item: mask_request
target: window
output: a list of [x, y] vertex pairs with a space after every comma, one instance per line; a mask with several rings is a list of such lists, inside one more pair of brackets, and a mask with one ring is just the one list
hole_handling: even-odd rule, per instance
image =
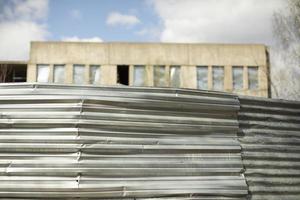
[[37, 82], [47, 83], [49, 80], [49, 71], [50, 73], [49, 65], [48, 65], [41, 64], [37, 65]]
[[[7, 77], [8, 81], [17, 82], [26, 82], [27, 72], [27, 65], [19, 64], [15, 64], [12, 66], [7, 66], [12, 68], [12, 72], [11, 76], [10, 76]], [[11, 80], [10, 78], [11, 77]]]
[[53, 82], [56, 83], [64, 83], [65, 81], [65, 66], [63, 65], [54, 65], [53, 72]]
[[153, 67], [153, 74], [154, 82], [154, 86], [159, 87], [161, 87], [166, 86], [165, 67], [166, 66], [160, 65], [156, 65], [154, 66]]
[[235, 90], [239, 90], [243, 89], [243, 67], [241, 66], [233, 66], [232, 69], [233, 85], [233, 89]]
[[170, 86], [173, 87], [178, 87], [176, 88], [180, 87], [180, 66], [170, 66]]
[[251, 67], [253, 66], [249, 66], [248, 69], [248, 86], [250, 90], [258, 89], [258, 67], [255, 66]]
[[127, 65], [118, 65], [117, 68], [117, 83], [120, 84], [125, 85], [129, 85], [129, 66]]
[[222, 66], [213, 66], [213, 90], [219, 90], [219, 91], [223, 90], [224, 86], [224, 67]]
[[134, 76], [133, 85], [136, 86], [145, 86], [146, 84], [146, 73], [145, 66], [141, 65], [135, 65], [134, 68]]
[[85, 66], [83, 65], [73, 65], [73, 83], [78, 84], [84, 84], [85, 82]]
[[95, 84], [100, 83], [100, 78], [101, 74], [100, 67], [99, 65], [90, 65], [89, 72], [89, 83], [91, 84]]
[[197, 66], [197, 88], [200, 89], [208, 89], [208, 67], [206, 66]]

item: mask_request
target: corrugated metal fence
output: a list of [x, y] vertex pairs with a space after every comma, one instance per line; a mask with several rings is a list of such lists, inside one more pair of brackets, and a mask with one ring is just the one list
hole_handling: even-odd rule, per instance
[[239, 113], [239, 120], [241, 136], [239, 140], [241, 142], [243, 162], [246, 170], [245, 174], [249, 187], [249, 191], [251, 199], [286, 200], [300, 200], [300, 102], [295, 102], [260, 98], [240, 97], [241, 109]]
[[[286, 196], [296, 198], [299, 194], [299, 151], [298, 147], [299, 133], [299, 103], [285, 103], [281, 109], [275, 102], [269, 107], [265, 105], [268, 100], [255, 100], [244, 98], [240, 99], [242, 108], [240, 113], [240, 103], [237, 96], [222, 93], [188, 90], [118, 87], [69, 86], [34, 84], [6, 84], [0, 86], [0, 197], [11, 198], [100, 198], [145, 199], [150, 198], [167, 199], [242, 199], [254, 197], [258, 199], [273, 196], [265, 190], [281, 188]], [[276, 131], [269, 131], [269, 122]], [[283, 177], [275, 177], [280, 172]], [[245, 176], [250, 187], [247, 187]], [[284, 106], [289, 105], [291, 110]], [[273, 111], [278, 113], [273, 116]]]
[[136, 197], [165, 197], [216, 199], [225, 197], [238, 198], [247, 195], [246, 181], [242, 175], [241, 148], [237, 139], [238, 123], [236, 114], [239, 108], [238, 100], [234, 96], [222, 94], [180, 90], [165, 89], [117, 88], [62, 86], [29, 84], [1, 86], [0, 95], [1, 117], [0, 124], [1, 130], [0, 156], [1, 168], [0, 197], [35, 197], [39, 198], [52, 197], [84, 197], [89, 198]]

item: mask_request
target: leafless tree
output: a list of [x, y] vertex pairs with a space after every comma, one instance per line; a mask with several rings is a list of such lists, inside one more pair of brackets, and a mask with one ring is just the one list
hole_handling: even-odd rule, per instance
[[271, 73], [273, 82], [275, 86], [278, 91], [278, 96], [275, 97], [300, 100], [300, 82], [299, 78], [300, 74], [300, 0], [287, 0], [285, 8], [274, 13], [273, 22], [273, 29], [274, 35], [276, 39], [276, 44], [273, 50], [272, 54], [272, 69]]
[[296, 62], [299, 68], [300, 60], [300, 0], [287, 0], [287, 7], [283, 10], [281, 10], [277, 12], [275, 12], [274, 17], [273, 30], [278, 43], [278, 47], [284, 50], [287, 61], [292, 62]]
[[0, 83], [7, 82], [8, 80], [8, 76], [9, 78], [10, 73], [12, 73], [12, 68], [10, 67], [6, 64], [0, 64]]

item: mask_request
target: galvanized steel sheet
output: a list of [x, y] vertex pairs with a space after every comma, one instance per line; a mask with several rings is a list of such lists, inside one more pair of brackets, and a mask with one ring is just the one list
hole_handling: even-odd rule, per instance
[[0, 197], [25, 199], [48, 198], [142, 199], [247, 199], [299, 199], [300, 135], [300, 103], [259, 98], [241, 97], [225, 93], [166, 88], [99, 87], [93, 86], [80, 86], [45, 84], [0, 84]]
[[173, 199], [243, 199], [247, 194], [247, 188], [244, 176], [240, 145], [237, 139], [238, 126], [237, 113], [239, 109], [239, 102], [235, 96], [222, 93], [172, 89], [76, 86], [37, 84], [5, 84], [0, 86], [0, 197], [13, 198], [101, 198], [140, 199], [144, 198]]

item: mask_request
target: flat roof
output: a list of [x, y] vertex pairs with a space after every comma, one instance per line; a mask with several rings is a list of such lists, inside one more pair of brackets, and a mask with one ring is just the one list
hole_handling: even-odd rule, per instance
[[181, 42], [135, 42], [117, 41], [98, 42], [88, 41], [31, 41], [31, 43], [51, 43], [55, 44], [60, 43], [67, 43], [65, 44], [72, 43], [78, 43], [97, 44], [124, 44], [139, 45], [137, 44], [144, 45], [201, 45], [218, 46], [216, 45], [225, 46], [267, 46], [267, 45], [260, 43], [205, 43]]
[[28, 63], [28, 61], [20, 60], [0, 60], [0, 64], [12, 64], [10, 65], [17, 64], [22, 64], [27, 65]]

